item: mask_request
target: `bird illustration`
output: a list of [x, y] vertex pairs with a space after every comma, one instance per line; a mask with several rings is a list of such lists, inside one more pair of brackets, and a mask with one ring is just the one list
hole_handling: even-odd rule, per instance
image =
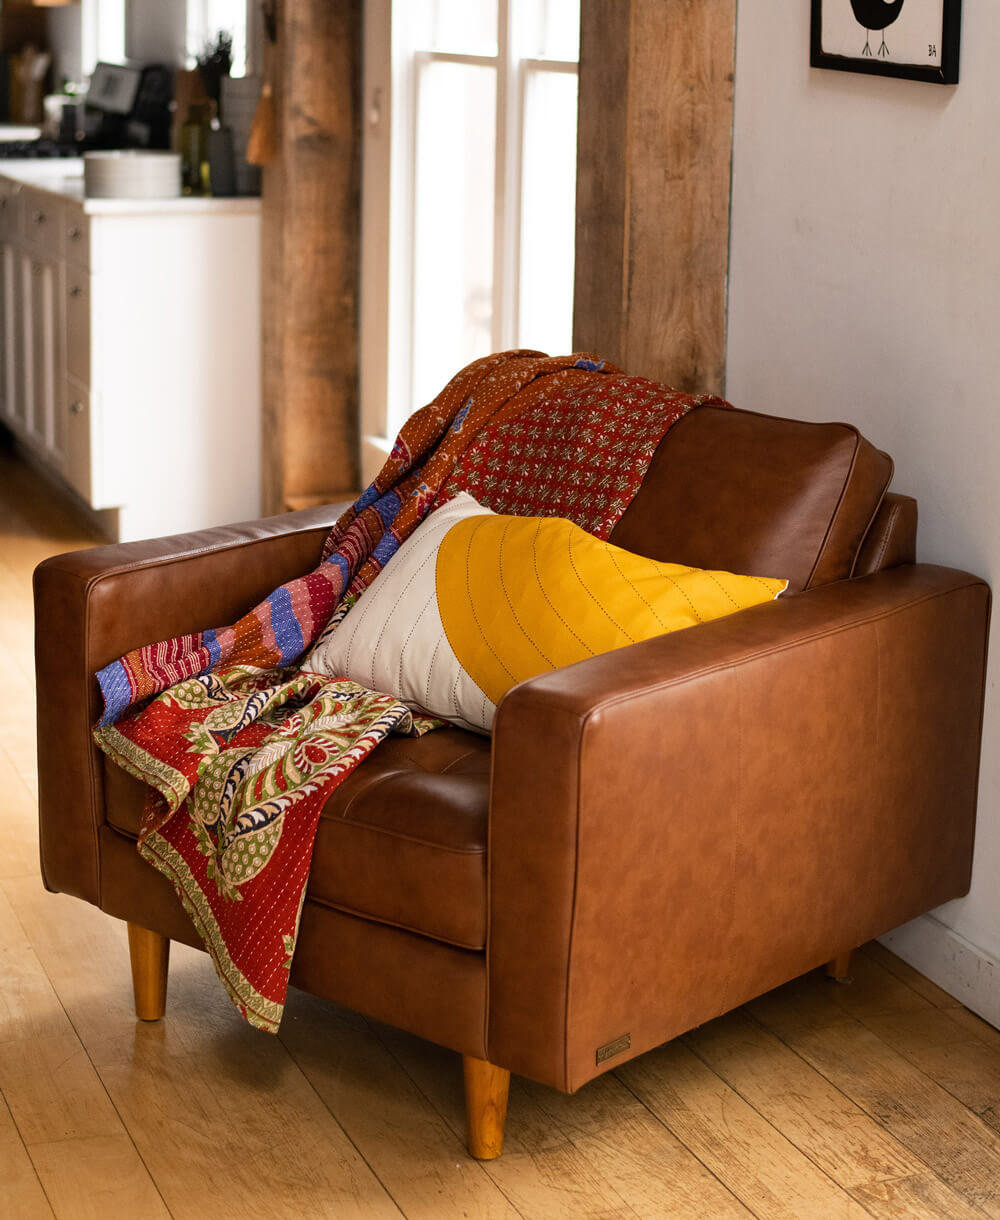
[[873, 53], [870, 46], [870, 34], [872, 30], [883, 32], [878, 55], [886, 58], [890, 53], [885, 41], [884, 30], [898, 19], [905, 0], [849, 0], [857, 22], [866, 29], [866, 42], [861, 55], [871, 57]]

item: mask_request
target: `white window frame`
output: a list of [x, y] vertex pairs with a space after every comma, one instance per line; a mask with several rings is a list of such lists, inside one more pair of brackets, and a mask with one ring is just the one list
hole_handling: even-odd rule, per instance
[[126, 58], [126, 0], [82, 0], [80, 16], [80, 63], [82, 75], [89, 78], [99, 60], [118, 64]]
[[496, 56], [430, 50], [410, 51], [413, 40], [405, 24], [415, 7], [402, 0], [366, 0], [364, 24], [364, 50], [360, 342], [361, 467], [366, 485], [384, 462], [412, 402], [412, 327], [413, 247], [418, 63], [435, 62], [490, 66], [497, 70], [492, 350], [507, 349], [516, 345], [519, 304], [521, 193], [525, 100], [530, 76], [536, 72], [579, 74], [577, 61], [518, 58], [512, 34], [516, 12], [524, 0], [499, 0]]

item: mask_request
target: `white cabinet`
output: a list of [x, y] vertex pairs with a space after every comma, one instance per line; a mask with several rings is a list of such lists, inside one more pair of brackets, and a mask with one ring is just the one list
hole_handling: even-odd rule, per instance
[[46, 455], [58, 472], [64, 464], [66, 427], [62, 412], [57, 409], [60, 375], [62, 332], [58, 263], [38, 251], [21, 254], [21, 310], [23, 318], [23, 369], [22, 420], [30, 438]]
[[22, 419], [22, 408], [19, 400], [18, 385], [21, 363], [18, 354], [23, 347], [20, 281], [19, 198], [20, 188], [0, 180], [0, 418], [16, 430]]
[[36, 456], [94, 510], [112, 510], [121, 541], [192, 529], [260, 515], [259, 203], [250, 200], [86, 201], [62, 183], [31, 180], [31, 169], [7, 170], [0, 171], [0, 417]]

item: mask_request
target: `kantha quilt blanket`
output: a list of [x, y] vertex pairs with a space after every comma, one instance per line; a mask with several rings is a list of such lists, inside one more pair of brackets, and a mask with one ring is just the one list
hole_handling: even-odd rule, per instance
[[419, 735], [441, 724], [381, 693], [309, 671], [309, 651], [321, 633], [335, 628], [429, 511], [463, 489], [497, 513], [564, 517], [605, 539], [636, 494], [661, 437], [685, 413], [715, 397], [696, 398], [621, 371], [592, 356], [547, 357], [538, 352], [510, 351], [483, 358], [464, 368], [435, 399], [406, 422], [379, 476], [332, 527], [317, 568], [280, 587], [235, 623], [135, 649], [97, 673], [105, 708], [93, 736], [101, 749], [150, 788], [139, 837], [138, 852], [172, 882], [235, 1005], [251, 1024], [274, 1033], [281, 1018], [320, 813], [331, 793], [390, 732]]

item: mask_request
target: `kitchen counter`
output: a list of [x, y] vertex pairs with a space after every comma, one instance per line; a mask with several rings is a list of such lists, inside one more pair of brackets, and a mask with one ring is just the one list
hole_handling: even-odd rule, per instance
[[33, 125], [6, 123], [0, 123], [0, 143], [27, 141], [38, 139], [41, 134], [41, 128]]
[[256, 197], [228, 197], [220, 198], [189, 196], [161, 199], [89, 199], [84, 194], [82, 158], [54, 158], [50, 159], [0, 159], [0, 177], [37, 189], [81, 205], [87, 215], [144, 215], [167, 213], [172, 215], [205, 213], [216, 214], [234, 213], [253, 214], [260, 211], [260, 199]]
[[0, 164], [0, 420], [13, 431], [24, 448], [98, 518], [102, 529], [119, 542], [171, 534], [260, 516], [260, 200], [252, 199], [86, 200], [83, 195], [82, 159], [41, 161], [10, 160]]

